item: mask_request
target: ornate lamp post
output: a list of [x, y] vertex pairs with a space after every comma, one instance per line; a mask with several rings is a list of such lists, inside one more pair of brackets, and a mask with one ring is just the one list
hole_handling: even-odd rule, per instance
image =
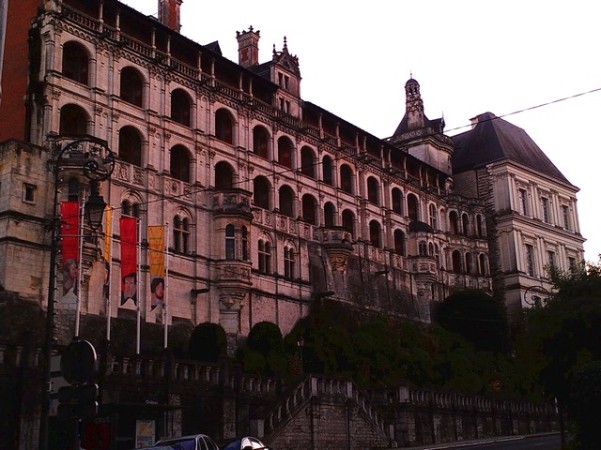
[[527, 288], [524, 293], [524, 303], [531, 307], [541, 307], [552, 297], [552, 293], [548, 291], [548, 290], [541, 286], [534, 285]]
[[[56, 270], [57, 261], [58, 243], [60, 236], [60, 217], [57, 211], [60, 179], [61, 171], [68, 170], [76, 171], [83, 174], [90, 182], [90, 192], [85, 207], [87, 221], [92, 229], [96, 230], [100, 228], [104, 211], [106, 204], [98, 191], [98, 183], [108, 179], [112, 174], [115, 162], [113, 154], [105, 141], [90, 136], [86, 136], [70, 142], [62, 147], [53, 163], [53, 171], [54, 187], [50, 258], [45, 335], [43, 351], [44, 372], [39, 435], [39, 450], [48, 450], [49, 421], [51, 386], [51, 362], [54, 339], [55, 312]], [[76, 328], [76, 338], [79, 333]]]

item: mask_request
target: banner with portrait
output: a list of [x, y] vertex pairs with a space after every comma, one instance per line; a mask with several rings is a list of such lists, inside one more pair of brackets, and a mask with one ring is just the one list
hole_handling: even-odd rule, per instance
[[79, 271], [79, 226], [79, 217], [80, 213], [78, 201], [66, 201], [60, 203], [61, 237], [61, 246], [63, 277], [63, 297], [67, 297], [71, 296], [77, 299], [77, 282]]
[[137, 231], [137, 219], [130, 217], [121, 217], [119, 221], [120, 228], [121, 250], [121, 306], [125, 305], [131, 299], [137, 305], [137, 244], [138, 240]]
[[148, 226], [148, 239], [150, 274], [151, 310], [164, 305], [165, 293], [165, 226]]

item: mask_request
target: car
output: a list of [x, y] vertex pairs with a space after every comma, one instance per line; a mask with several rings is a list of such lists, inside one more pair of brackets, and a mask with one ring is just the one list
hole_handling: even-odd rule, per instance
[[219, 450], [219, 446], [215, 443], [211, 437], [203, 434], [197, 434], [193, 435], [189, 435], [180, 437], [164, 438], [156, 442], [155, 447], [164, 446], [170, 447], [174, 450]]
[[253, 437], [247, 436], [233, 441], [224, 446], [221, 450], [273, 450], [258, 439]]

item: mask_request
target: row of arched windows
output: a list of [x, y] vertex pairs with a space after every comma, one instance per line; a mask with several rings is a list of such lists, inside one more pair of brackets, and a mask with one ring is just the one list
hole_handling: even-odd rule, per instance
[[[87, 49], [81, 44], [75, 41], [68, 41], [63, 46], [62, 73], [65, 77], [85, 85], [90, 85], [89, 69], [90, 65], [90, 55]], [[145, 83], [145, 78], [139, 70], [132, 66], [126, 66], [121, 69], [118, 83], [119, 85], [119, 97], [126, 102], [139, 107], [143, 107]], [[171, 105], [170, 118], [174, 121], [186, 126], [191, 126], [191, 114], [193, 102], [191, 96], [184, 90], [180, 88], [176, 88], [171, 93]]]

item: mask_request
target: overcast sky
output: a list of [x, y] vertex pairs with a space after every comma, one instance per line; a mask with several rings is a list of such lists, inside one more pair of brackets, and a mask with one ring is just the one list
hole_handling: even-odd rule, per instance
[[[580, 188], [578, 204], [582, 235], [586, 238], [585, 259], [597, 263], [601, 248], [599, 185], [601, 160], [601, 51], [600, 3], [595, 1], [515, 0], [496, 2], [457, 0], [373, 0], [369, 1], [311, 0], [290, 3], [279, 0], [229, 1], [183, 0], [181, 33], [202, 45], [218, 40], [225, 58], [238, 62], [236, 32], [246, 30], [251, 25], [260, 32], [259, 61], [265, 62], [271, 59], [273, 44], [279, 52], [286, 36], [290, 53], [298, 56], [302, 78], [301, 96], [380, 138], [389, 137], [404, 115], [404, 85], [411, 73], [420, 84], [426, 112], [430, 119], [445, 116], [447, 134], [452, 135], [464, 131], [474, 115], [489, 111], [524, 129], [571, 182]], [[156, 15], [158, 0], [124, 0], [127, 4], [148, 15]]]

